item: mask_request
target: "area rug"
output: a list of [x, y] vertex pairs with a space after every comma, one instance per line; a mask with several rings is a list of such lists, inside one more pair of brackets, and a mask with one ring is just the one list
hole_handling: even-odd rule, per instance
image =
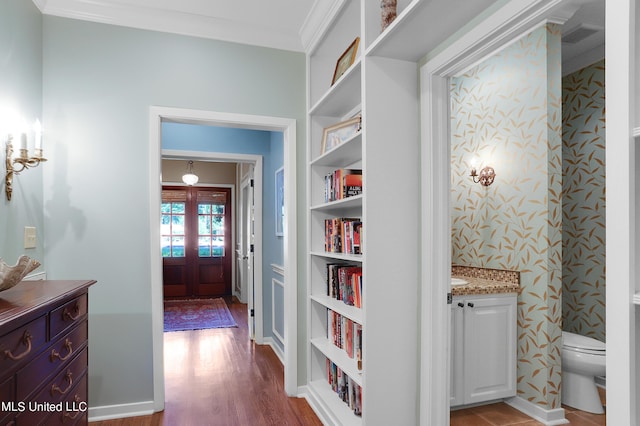
[[225, 302], [221, 297], [214, 299], [204, 299], [172, 300], [164, 301], [164, 332], [218, 328], [223, 328], [238, 327], [230, 312]]

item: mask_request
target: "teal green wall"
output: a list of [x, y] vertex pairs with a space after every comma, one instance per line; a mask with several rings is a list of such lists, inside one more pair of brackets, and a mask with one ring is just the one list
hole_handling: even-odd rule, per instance
[[605, 341], [605, 242], [606, 238], [605, 213], [605, 62], [600, 61], [563, 78], [563, 269], [562, 273], [563, 287], [563, 329]]
[[[537, 29], [460, 76], [452, 79], [451, 101], [452, 115], [451, 135], [452, 181], [452, 263], [460, 265], [521, 271], [521, 291], [518, 297], [518, 396], [547, 409], [560, 408], [561, 361], [560, 357], [562, 268], [561, 261], [561, 195], [562, 189], [561, 146], [561, 121], [560, 26], [551, 24]], [[478, 170], [487, 165], [494, 167], [497, 175], [493, 185], [486, 187], [473, 183], [469, 175], [471, 161], [474, 156], [479, 160]]]
[[[298, 189], [305, 188], [305, 59], [304, 54], [46, 16], [44, 20], [44, 107], [45, 125], [52, 137], [52, 162], [45, 168], [45, 203], [48, 272], [51, 278], [95, 278], [99, 283], [91, 289], [89, 397], [91, 407], [147, 402], [153, 399], [151, 323], [151, 287], [161, 283], [152, 283], [150, 275], [149, 184], [149, 106], [161, 106], [292, 118], [297, 120]], [[300, 299], [304, 301], [306, 270], [299, 264]], [[303, 383], [306, 355], [302, 349], [298, 362]], [[305, 219], [303, 214], [297, 221], [304, 236]], [[304, 237], [299, 243], [300, 251], [306, 247]], [[302, 204], [306, 197], [300, 192], [298, 198]], [[302, 313], [300, 329], [306, 330]]]
[[[32, 1], [18, 0], [2, 0], [0, 4], [0, 153], [2, 176], [0, 187], [0, 257], [8, 264], [14, 265], [20, 254], [26, 254], [44, 264], [35, 273], [45, 269], [44, 246], [43, 187], [42, 171], [47, 165], [26, 171], [14, 178], [12, 201], [6, 201], [4, 180], [6, 135], [18, 123], [9, 116], [15, 116], [23, 119], [29, 131], [36, 119], [42, 120], [42, 16]], [[33, 249], [23, 249], [23, 235], [25, 226], [35, 226], [37, 233], [37, 247]], [[43, 139], [47, 150], [48, 136], [45, 129]]]

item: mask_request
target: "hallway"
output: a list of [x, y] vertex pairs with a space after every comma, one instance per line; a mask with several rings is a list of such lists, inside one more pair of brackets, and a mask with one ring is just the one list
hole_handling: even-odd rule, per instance
[[247, 305], [226, 299], [229, 308], [239, 328], [215, 329], [164, 333], [165, 355], [165, 411], [151, 415], [90, 423], [94, 426], [219, 425], [322, 425], [304, 398], [287, 397], [283, 389], [283, 367], [270, 346], [256, 345], [248, 340], [247, 315]]

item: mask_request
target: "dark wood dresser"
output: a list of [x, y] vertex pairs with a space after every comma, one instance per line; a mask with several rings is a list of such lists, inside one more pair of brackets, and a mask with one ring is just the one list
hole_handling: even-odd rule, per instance
[[88, 419], [87, 380], [88, 352], [88, 289], [95, 281], [24, 281], [13, 288], [0, 293], [0, 425], [65, 425], [86, 424]]

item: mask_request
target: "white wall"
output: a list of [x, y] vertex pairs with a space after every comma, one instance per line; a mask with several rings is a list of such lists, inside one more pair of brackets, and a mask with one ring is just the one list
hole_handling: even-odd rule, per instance
[[[150, 276], [148, 184], [148, 115], [150, 105], [286, 117], [298, 120], [298, 140], [304, 140], [305, 129], [304, 120], [304, 55], [295, 53], [45, 16], [44, 21], [44, 102], [45, 127], [53, 134], [53, 161], [45, 171], [45, 209], [47, 213], [47, 257], [50, 278], [95, 278], [99, 283], [90, 290], [90, 407], [137, 403], [123, 410], [147, 409], [153, 399], [150, 286]], [[304, 188], [304, 167], [300, 165], [298, 173], [299, 188]], [[298, 149], [298, 163], [303, 164], [306, 153]], [[299, 226], [305, 227], [303, 218], [299, 218]], [[304, 267], [299, 269], [300, 277], [305, 275]]]

